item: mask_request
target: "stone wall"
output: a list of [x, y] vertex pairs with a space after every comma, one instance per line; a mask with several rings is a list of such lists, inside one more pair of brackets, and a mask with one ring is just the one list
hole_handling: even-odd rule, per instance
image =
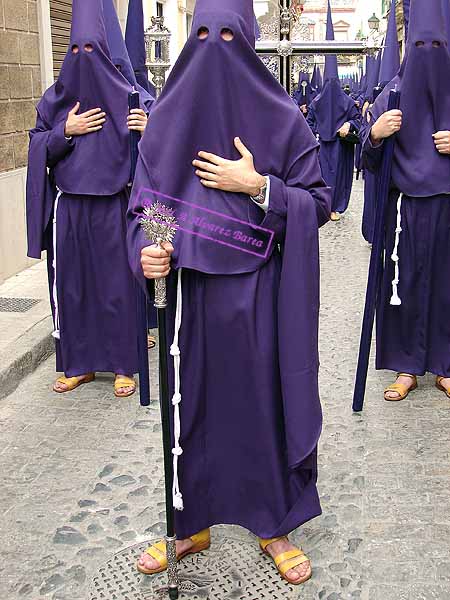
[[41, 77], [39, 53], [39, 42], [37, 8], [37, 0], [0, 0], [0, 173], [25, 166], [27, 161], [28, 136], [27, 131], [35, 125], [35, 104], [41, 93]]

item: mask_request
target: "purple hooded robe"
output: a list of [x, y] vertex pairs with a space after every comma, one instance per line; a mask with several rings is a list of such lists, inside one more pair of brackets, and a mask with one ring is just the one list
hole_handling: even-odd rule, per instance
[[[47, 250], [50, 291], [55, 328], [57, 370], [70, 377], [92, 372], [110, 372], [129, 375], [137, 371], [137, 336], [135, 318], [135, 296], [133, 278], [128, 264], [126, 248], [126, 212], [129, 198], [128, 185], [130, 177], [129, 136], [126, 119], [128, 112], [128, 93], [133, 88], [111, 60], [113, 51], [108, 46], [101, 0], [74, 0], [70, 46], [57, 81], [44, 95], [37, 107], [37, 125], [31, 132], [27, 184], [28, 256], [40, 259], [42, 251]], [[80, 113], [99, 106], [107, 115], [102, 131], [66, 139], [65, 124], [68, 114], [79, 100]], [[85, 50], [87, 45], [94, 47], [92, 53]], [[78, 54], [71, 51], [78, 46]]]
[[[326, 182], [333, 190], [332, 211], [342, 213], [347, 210], [351, 194], [353, 181], [355, 146], [341, 141], [338, 136], [338, 130], [349, 121], [352, 132], [358, 132], [360, 125], [360, 113], [354, 102], [343, 90], [339, 81], [337, 55], [327, 55], [325, 59], [325, 67], [323, 89], [310, 105], [307, 120], [313, 132], [317, 136], [320, 143], [320, 161], [323, 177]], [[334, 40], [334, 32], [331, 14], [331, 6], [328, 2], [327, 32], [326, 40]]]
[[[447, 317], [450, 296], [444, 276], [450, 266], [450, 251], [448, 230], [450, 219], [450, 156], [437, 153], [432, 136], [438, 131], [450, 130], [450, 58], [440, 0], [412, 0], [411, 5], [409, 34], [406, 54], [400, 72], [386, 87], [369, 112], [370, 122], [365, 124], [364, 139], [364, 156], [367, 167], [376, 172], [379, 167], [383, 151], [383, 143], [376, 147], [370, 142], [371, 125], [386, 111], [389, 91], [397, 86], [401, 93], [400, 109], [403, 113], [403, 127], [397, 136], [393, 164], [390, 199], [387, 212], [385, 268], [378, 311], [376, 368], [421, 375], [427, 372], [450, 377], [450, 328]], [[395, 232], [399, 218], [401, 231]], [[398, 274], [393, 258], [398, 258]], [[398, 282], [396, 291], [393, 282]]]
[[[241, 525], [261, 537], [284, 535], [321, 513], [317, 490], [317, 447], [322, 420], [318, 388], [318, 345], [319, 277], [318, 229], [329, 217], [329, 192], [321, 178], [316, 143], [297, 107], [254, 52], [254, 18], [251, 0], [198, 0], [191, 34], [152, 113], [152, 122], [142, 141], [136, 179], [130, 203], [128, 236], [130, 263], [144, 290], [146, 285], [140, 264], [141, 249], [149, 244], [139, 227], [143, 209], [140, 191], [146, 187], [248, 223], [259, 224], [275, 232], [276, 242], [266, 258], [260, 258], [178, 231], [174, 241], [173, 270], [168, 281], [168, 345], [173, 343], [177, 302], [177, 278], [181, 284], [183, 308], [179, 341], [181, 368], [181, 448], [178, 467], [180, 488], [184, 501], [184, 511], [176, 513], [177, 536], [182, 539], [217, 523]], [[196, 175], [191, 162], [202, 148], [233, 160], [240, 158], [232, 142], [238, 134], [253, 154], [257, 171], [270, 177], [270, 201], [267, 215], [248, 196], [204, 188]], [[234, 31], [234, 39], [228, 43], [219, 36], [223, 27]], [[201, 41], [196, 35], [200, 27], [208, 27], [209, 37]], [[178, 111], [180, 93], [183, 97], [183, 114]], [[162, 135], [166, 143], [155, 153]], [[257, 109], [252, 100], [258, 95]]]

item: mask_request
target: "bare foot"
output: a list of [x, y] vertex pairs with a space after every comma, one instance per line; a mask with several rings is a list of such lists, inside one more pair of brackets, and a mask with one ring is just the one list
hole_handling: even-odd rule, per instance
[[340, 221], [341, 217], [340, 213], [336, 212], [332, 212], [330, 216], [331, 221], [336, 222]]
[[[139, 559], [139, 565], [148, 570], [156, 570], [161, 566], [159, 562], [148, 554], [144, 552]], [[177, 540], [176, 543], [177, 557], [190, 550], [194, 546], [194, 542], [189, 538], [182, 540]]]
[[[266, 549], [274, 560], [276, 556], [289, 551], [298, 549], [297, 547], [290, 543], [287, 537], [286, 537], [281, 540], [271, 543]], [[309, 573], [311, 569], [311, 565], [310, 561], [305, 561], [305, 562], [291, 570], [287, 571], [286, 576], [290, 581], [295, 582], [299, 580], [304, 578]]]
[[[62, 382], [57, 380], [55, 383], [53, 388], [55, 392], [59, 392], [62, 393], [66, 392], [70, 389], [68, 385]], [[91, 374], [84, 374], [86, 375], [81, 375], [76, 377], [77, 382], [80, 383], [87, 379], [90, 375]]]
[[440, 385], [446, 391], [449, 396], [450, 394], [450, 378], [438, 378], [438, 385]]
[[[415, 383], [415, 380], [411, 377], [400, 375], [397, 379], [395, 383], [398, 384], [404, 385], [409, 390], [413, 388]], [[392, 400], [395, 400], [400, 398], [400, 394], [397, 392], [393, 391], [389, 391], [385, 393], [385, 397]]]

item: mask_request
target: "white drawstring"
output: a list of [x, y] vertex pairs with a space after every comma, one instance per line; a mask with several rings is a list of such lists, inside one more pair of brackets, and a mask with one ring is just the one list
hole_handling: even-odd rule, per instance
[[180, 443], [181, 432], [180, 405], [182, 399], [180, 388], [180, 372], [181, 354], [179, 344], [179, 335], [182, 319], [182, 269], [180, 268], [178, 272], [177, 293], [174, 339], [170, 351], [171, 356], [173, 356], [174, 366], [174, 394], [172, 399], [172, 403], [174, 407], [174, 447], [172, 451], [173, 455], [173, 505], [175, 509], [181, 511], [184, 509], [183, 498], [179, 487], [178, 466], [178, 461], [183, 452]]
[[52, 265], [54, 273], [54, 277], [52, 294], [54, 306], [54, 330], [52, 334], [54, 338], [60, 340], [59, 310], [57, 288], [57, 216], [57, 212], [59, 200], [62, 194], [62, 193], [59, 189], [55, 200], [53, 216], [53, 260]]
[[398, 287], [400, 279], [399, 258], [398, 251], [400, 239], [400, 235], [402, 231], [402, 217], [401, 213], [403, 194], [400, 194], [397, 203], [397, 223], [395, 233], [395, 243], [393, 253], [391, 258], [395, 265], [395, 270], [394, 279], [392, 282], [392, 296], [390, 302], [391, 306], [400, 306], [402, 302], [398, 294]]

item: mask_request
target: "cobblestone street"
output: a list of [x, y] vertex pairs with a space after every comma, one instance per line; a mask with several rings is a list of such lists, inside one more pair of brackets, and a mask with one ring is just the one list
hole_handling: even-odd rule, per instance
[[[370, 371], [365, 412], [359, 415], [352, 414], [351, 403], [369, 251], [361, 235], [362, 185], [357, 182], [349, 212], [340, 223], [327, 225], [322, 231], [321, 392], [325, 417], [324, 431], [321, 443], [319, 487], [323, 503], [323, 515], [294, 534], [314, 563], [313, 580], [295, 590], [282, 582], [266, 559], [258, 555], [256, 543], [247, 533], [227, 526], [214, 529], [213, 547], [229, 548], [229, 567], [242, 590], [225, 596], [198, 594], [195, 598], [260, 600], [264, 598], [342, 600], [449, 600], [450, 594], [450, 401], [435, 388], [431, 375], [419, 381], [419, 388], [404, 403], [384, 403], [382, 396], [383, 387], [392, 380], [392, 374]], [[15, 392], [0, 402], [0, 511], [2, 538], [0, 553], [0, 600], [89, 600], [96, 597], [111, 600], [113, 596], [91, 596], [90, 583], [96, 572], [121, 550], [161, 535], [164, 531], [164, 515], [161, 440], [158, 404], [148, 409], [139, 408], [137, 397], [125, 400], [114, 399], [112, 376], [99, 376], [95, 383], [62, 396], [50, 392], [54, 377], [54, 356], [22, 382]], [[239, 551], [239, 547], [255, 548], [256, 568]], [[276, 593], [266, 591], [263, 578], [273, 571]], [[260, 588], [245, 589], [246, 575], [263, 582]], [[156, 401], [156, 370], [154, 350], [152, 356], [153, 397]], [[115, 596], [121, 600], [135, 600], [123, 590]], [[183, 568], [192, 568], [196, 561], [189, 559]], [[207, 578], [209, 573], [199, 571], [198, 575]]]

